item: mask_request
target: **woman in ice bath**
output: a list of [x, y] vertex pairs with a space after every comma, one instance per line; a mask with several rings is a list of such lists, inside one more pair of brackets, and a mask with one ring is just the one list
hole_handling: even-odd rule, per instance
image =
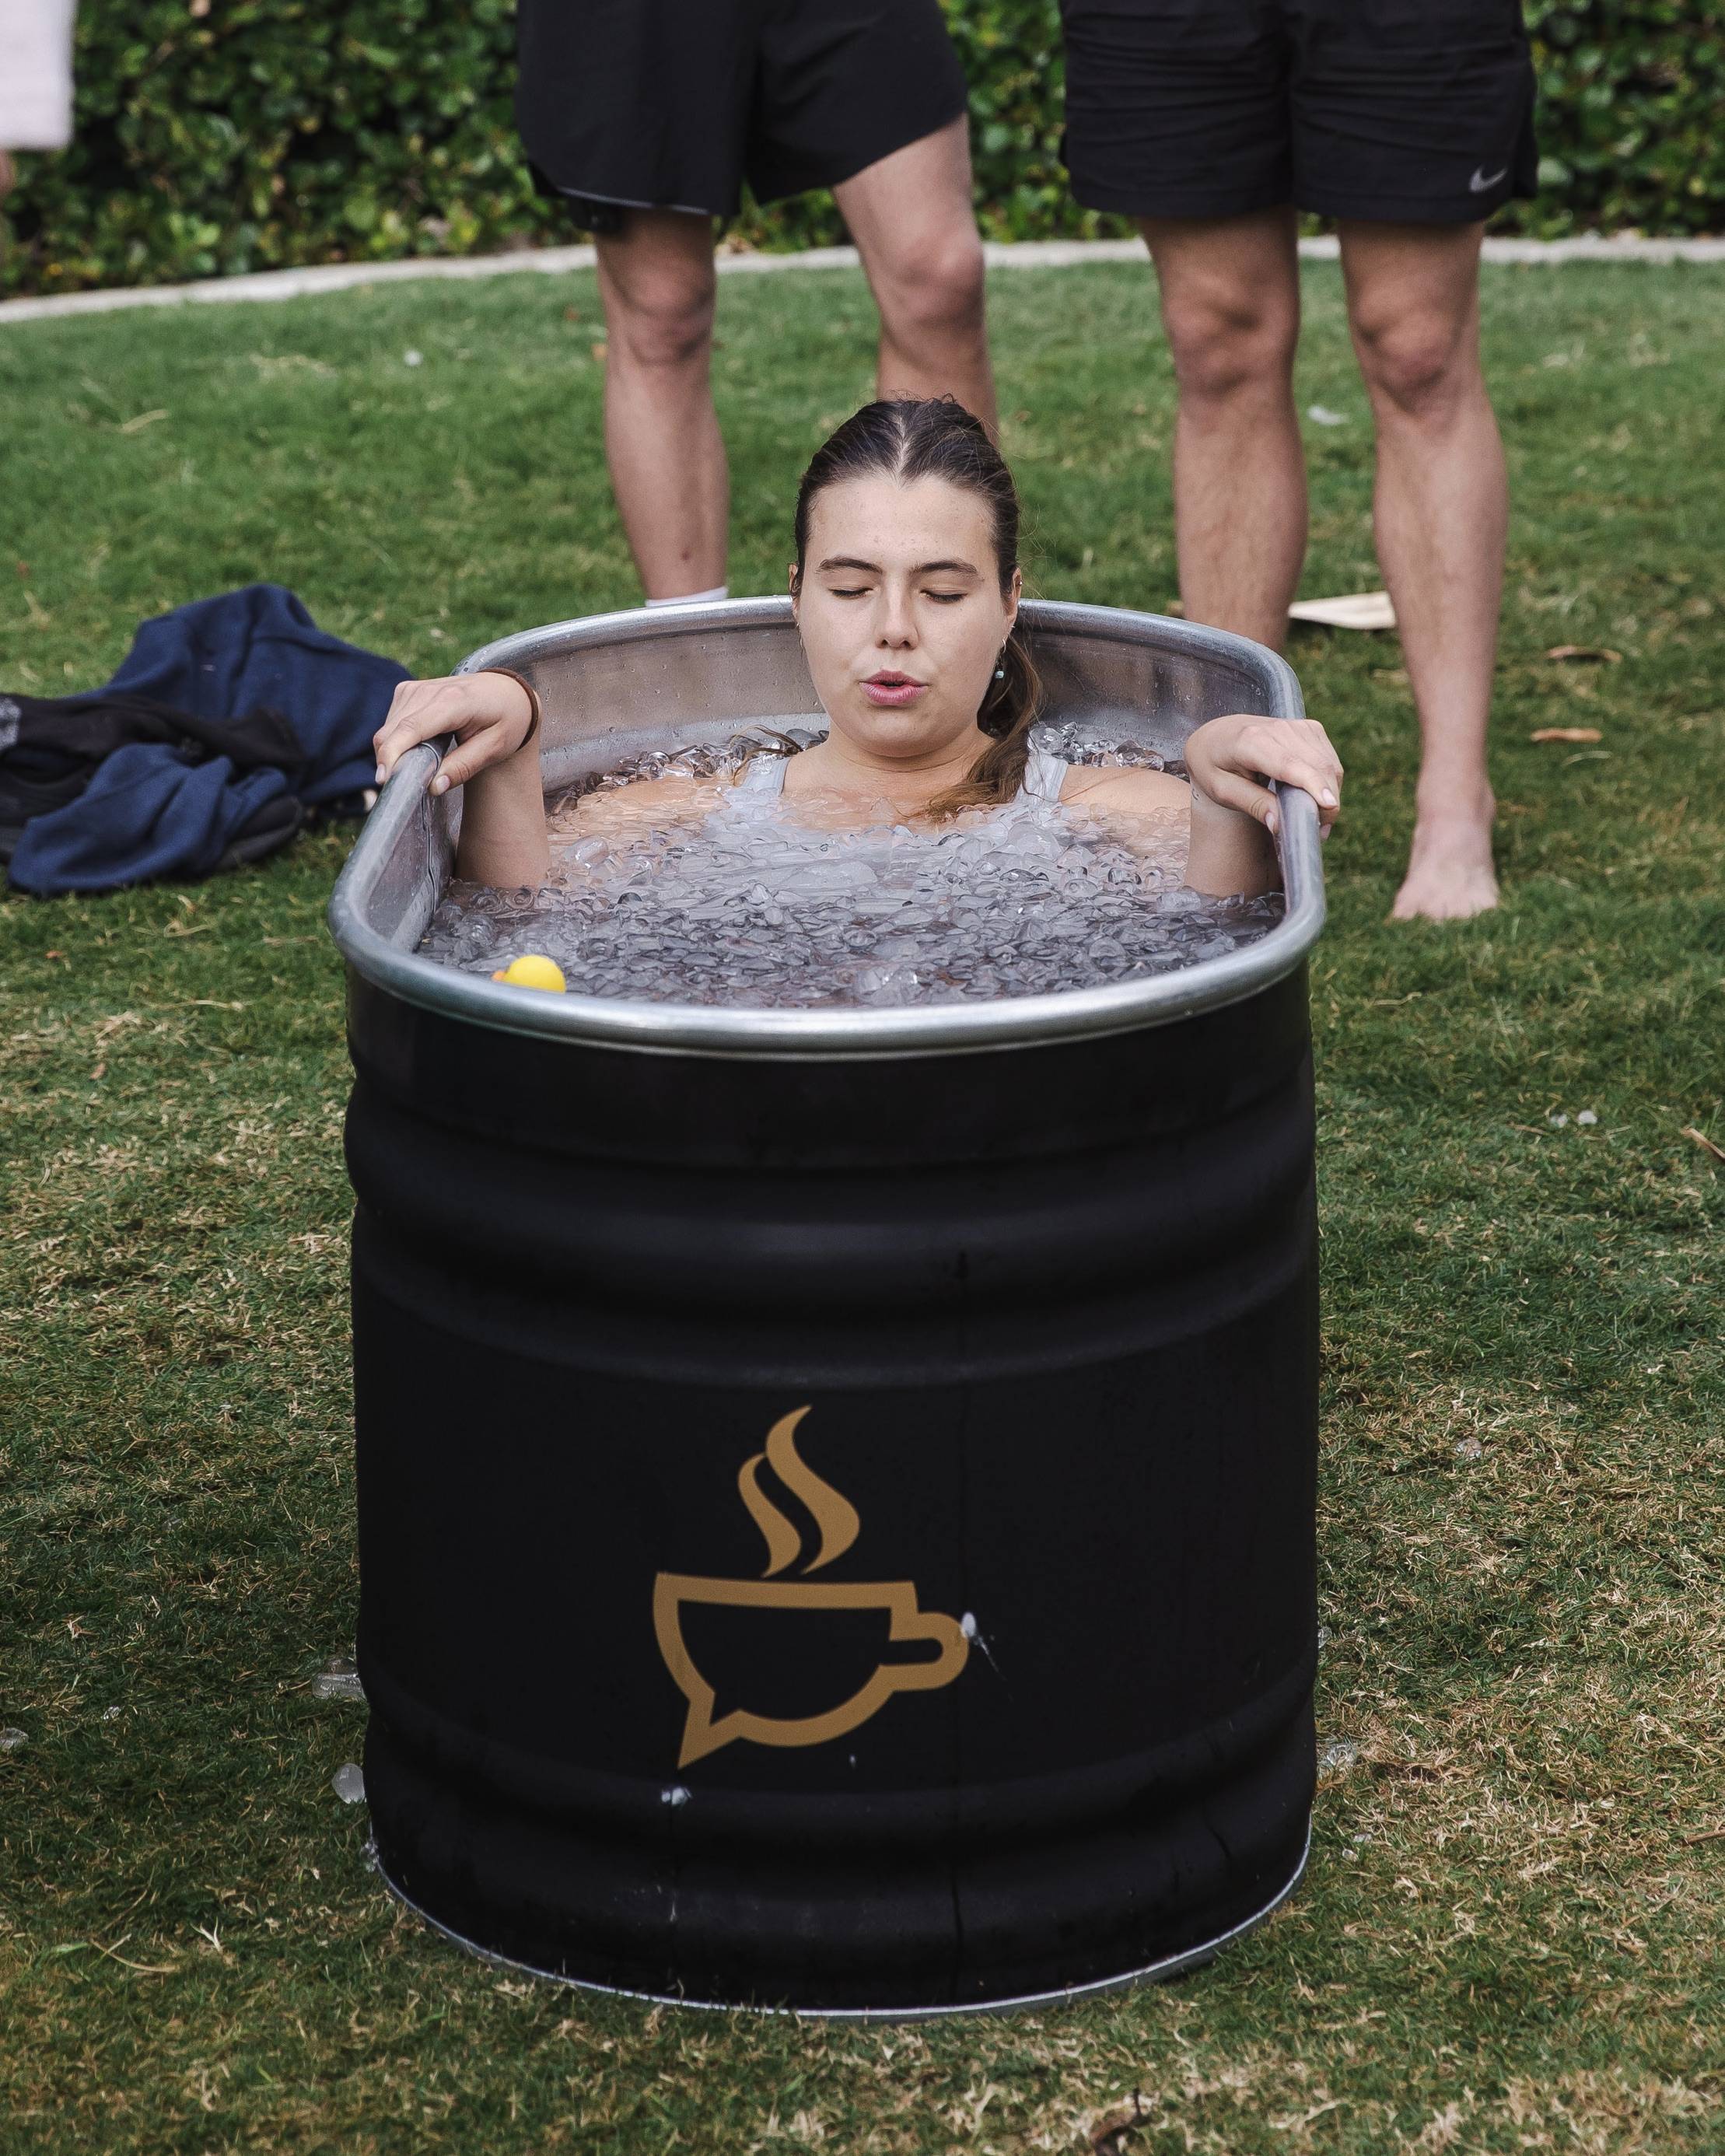
[[[583, 798], [561, 841], [596, 828], [654, 827], [708, 810], [727, 783], [750, 794], [779, 795], [791, 809], [839, 829], [976, 814], [1036, 794], [1087, 815], [1190, 820], [1185, 880], [1205, 895], [1257, 894], [1274, 886], [1278, 805], [1267, 782], [1281, 780], [1313, 794], [1326, 831], [1337, 813], [1342, 767], [1322, 726], [1238, 714], [1210, 720], [1190, 735], [1183, 752], [1193, 783], [1146, 769], [1070, 766], [1030, 742], [1039, 696], [1034, 669], [1018, 632], [1019, 505], [1010, 475], [978, 420], [949, 400], [879, 402], [858, 411], [815, 454], [799, 488], [790, 588], [809, 670], [831, 728], [825, 739], [795, 754], [758, 753], [728, 783], [663, 778]], [[377, 739], [379, 783], [414, 744], [451, 734], [457, 741], [432, 783], [434, 792], [466, 786], [456, 875], [494, 887], [538, 886], [551, 870], [534, 699], [513, 675], [490, 672], [403, 684]]]

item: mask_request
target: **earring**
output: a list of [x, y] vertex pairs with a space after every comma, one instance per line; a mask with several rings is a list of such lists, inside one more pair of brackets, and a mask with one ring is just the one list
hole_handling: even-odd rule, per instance
[[[998, 681], [1004, 679], [1006, 670], [1003, 664], [997, 665], [993, 678]], [[1004, 660], [1004, 646], [1000, 655]]]

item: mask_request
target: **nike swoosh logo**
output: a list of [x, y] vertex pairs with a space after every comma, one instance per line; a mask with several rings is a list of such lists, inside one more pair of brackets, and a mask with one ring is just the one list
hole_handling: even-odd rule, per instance
[[1484, 174], [1482, 168], [1476, 168], [1470, 182], [1470, 190], [1476, 193], [1488, 191], [1500, 182], [1507, 174], [1507, 166], [1496, 173], [1489, 176]]

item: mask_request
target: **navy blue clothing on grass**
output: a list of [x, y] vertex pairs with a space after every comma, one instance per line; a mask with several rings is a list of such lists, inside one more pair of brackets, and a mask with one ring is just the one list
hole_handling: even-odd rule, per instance
[[253, 848], [238, 848], [237, 859], [259, 858], [294, 836], [302, 818], [283, 772], [269, 767], [240, 775], [227, 757], [188, 764], [162, 747], [135, 744], [119, 748], [104, 760], [75, 803], [27, 824], [8, 871], [14, 884], [39, 896], [100, 891], [171, 876], [199, 878], [213, 873], [243, 834], [253, 839]]
[[8, 874], [14, 886], [39, 895], [100, 891], [172, 875], [196, 877], [273, 850], [292, 835], [305, 808], [331, 808], [357, 800], [373, 780], [372, 738], [407, 669], [320, 630], [297, 596], [277, 584], [256, 584], [182, 607], [140, 625], [127, 657], [105, 690], [59, 700], [0, 696], [0, 826], [16, 829]]

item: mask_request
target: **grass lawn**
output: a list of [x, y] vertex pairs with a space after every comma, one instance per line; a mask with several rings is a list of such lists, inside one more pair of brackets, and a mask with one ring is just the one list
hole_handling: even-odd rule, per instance
[[[1314, 965], [1326, 1290], [1320, 1727], [1327, 1747], [1311, 1873], [1292, 1906], [1212, 1969], [1177, 1984], [1034, 2018], [870, 2030], [654, 2011], [506, 1978], [400, 1916], [364, 1861], [365, 1815], [337, 1802], [330, 1777], [360, 1748], [362, 1709], [313, 1699], [310, 1677], [353, 1635], [341, 971], [321, 918], [343, 842], [326, 834], [213, 885], [4, 907], [4, 1421], [0, 1718], [27, 1738], [0, 1761], [0, 2145], [10, 2151], [867, 2152], [1725, 2150], [1725, 1640], [1722, 1621], [1721, 1164], [1684, 1127], [1724, 1142], [1724, 507], [1717, 431], [1725, 274], [1581, 266], [1486, 272], [1486, 340], [1517, 489], [1497, 719], [1505, 906], [1458, 928], [1386, 924], [1411, 818], [1411, 713], [1394, 638], [1301, 633], [1291, 656], [1350, 768], [1348, 816], [1327, 854], [1334, 914]], [[0, 327], [0, 686], [53, 693], [105, 680], [141, 615], [257, 577], [293, 585], [327, 627], [433, 671], [501, 630], [631, 602], [635, 592], [597, 450], [603, 331], [591, 278], [531, 278]], [[1046, 595], [1158, 608], [1173, 594], [1167, 470], [1173, 385], [1145, 273], [1125, 264], [999, 275], [993, 301], [1009, 449], [1028, 498], [1033, 585]], [[716, 378], [736, 470], [735, 589], [781, 588], [793, 480], [817, 439], [869, 389], [870, 311], [856, 276], [726, 280]], [[1311, 265], [1301, 397], [1348, 415], [1313, 429], [1312, 594], [1373, 586], [1368, 429], [1331, 265]], [[1549, 724], [1599, 727], [1595, 747], [1530, 743]], [[1610, 647], [1616, 664], [1553, 661], [1560, 644]]]

